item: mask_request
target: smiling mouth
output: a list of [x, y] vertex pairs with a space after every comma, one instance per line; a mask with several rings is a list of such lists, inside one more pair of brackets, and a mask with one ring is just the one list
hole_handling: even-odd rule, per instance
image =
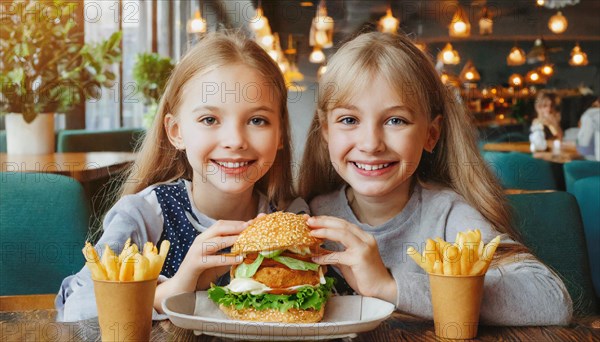
[[373, 171], [385, 169], [398, 163], [396, 162], [387, 163], [379, 164], [364, 164], [355, 162], [351, 162], [353, 165], [359, 169], [367, 171]]
[[234, 162], [228, 162], [222, 161], [212, 160], [210, 161], [221, 167], [229, 169], [238, 169], [246, 167], [254, 163], [255, 161]]

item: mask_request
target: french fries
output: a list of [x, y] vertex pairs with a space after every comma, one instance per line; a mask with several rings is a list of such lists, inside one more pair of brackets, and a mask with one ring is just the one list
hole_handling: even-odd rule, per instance
[[431, 239], [427, 239], [423, 253], [421, 254], [412, 247], [408, 247], [407, 254], [423, 269], [428, 273], [447, 275], [482, 275], [486, 273], [492, 260], [494, 254], [500, 242], [501, 235], [496, 237], [486, 245], [481, 239], [481, 232], [477, 229], [458, 233], [456, 238], [455, 243], [449, 243], [438, 237], [435, 240]]
[[150, 241], [144, 244], [141, 255], [136, 244], [131, 244], [131, 239], [128, 238], [121, 253], [117, 256], [113, 250], [106, 244], [101, 259], [98, 255], [94, 247], [87, 241], [82, 251], [86, 260], [86, 265], [90, 270], [94, 280], [125, 281], [137, 281], [157, 279], [159, 275], [167, 255], [170, 248], [170, 241], [163, 240], [160, 247], [160, 252]]

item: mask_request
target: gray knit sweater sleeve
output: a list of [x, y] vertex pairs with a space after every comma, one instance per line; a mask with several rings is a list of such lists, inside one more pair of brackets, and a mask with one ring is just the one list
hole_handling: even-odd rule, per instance
[[[407, 247], [412, 246], [419, 251], [423, 251], [427, 238], [441, 237], [450, 242], [454, 242], [457, 232], [472, 229], [481, 229], [482, 239], [487, 243], [498, 234], [484, 218], [481, 214], [471, 207], [457, 194], [447, 189], [425, 189], [417, 186], [411, 198], [401, 213], [379, 226], [372, 226], [359, 222], [349, 206], [344, 190], [318, 197], [309, 204], [314, 215], [329, 215], [343, 218], [369, 232], [376, 238], [381, 256], [396, 281], [397, 287], [397, 300], [395, 304], [398, 310], [426, 318], [433, 319], [428, 276], [406, 253]], [[564, 325], [569, 323], [572, 313], [572, 304], [571, 299], [561, 279], [540, 262], [521, 255], [501, 267], [488, 270], [484, 285], [484, 296], [481, 309], [481, 323], [493, 325]]]

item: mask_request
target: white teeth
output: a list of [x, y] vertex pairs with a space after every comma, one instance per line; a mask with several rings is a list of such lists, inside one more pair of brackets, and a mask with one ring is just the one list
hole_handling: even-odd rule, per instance
[[236, 168], [243, 167], [249, 164], [249, 162], [224, 162], [214, 161], [219, 165], [228, 168]]
[[389, 163], [383, 164], [374, 165], [368, 164], [363, 164], [355, 162], [354, 163], [358, 168], [369, 171], [378, 170], [389, 166], [390, 165]]

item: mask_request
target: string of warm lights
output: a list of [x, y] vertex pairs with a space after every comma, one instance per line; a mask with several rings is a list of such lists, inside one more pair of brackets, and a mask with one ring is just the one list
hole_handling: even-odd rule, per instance
[[[288, 83], [300, 82], [304, 77], [297, 68], [296, 59], [297, 55], [292, 35], [288, 35], [288, 48], [283, 52], [278, 33], [272, 33], [270, 25], [259, 0], [256, 10], [256, 14], [248, 24], [255, 34], [256, 40], [278, 64]], [[531, 70], [524, 76], [513, 74], [509, 77], [509, 83], [513, 86], [520, 86], [525, 83], [534, 84], [544, 84], [554, 73], [554, 65], [548, 61], [548, 50], [542, 38], [536, 40], [531, 50], [527, 53], [515, 43], [506, 58], [507, 66], [520, 66], [526, 63], [532, 64], [543, 63], [538, 67]], [[333, 46], [334, 19], [328, 15], [325, 0], [320, 0], [316, 10], [316, 14], [311, 23], [309, 38], [309, 44], [312, 48], [309, 58], [309, 62], [322, 65], [317, 73], [321, 74], [325, 72], [326, 55], [323, 50]], [[458, 5], [448, 28], [449, 36], [461, 38], [469, 37], [471, 33], [471, 26], [468, 15], [462, 6]], [[379, 31], [390, 34], [397, 34], [400, 24], [400, 20], [394, 17], [390, 0], [385, 14], [377, 21], [377, 27]], [[187, 23], [187, 33], [200, 36], [207, 31], [207, 23], [202, 14], [202, 4], [199, 0], [198, 8], [191, 19]], [[444, 65], [459, 65], [461, 60], [459, 52], [448, 42], [445, 46], [437, 55], [437, 60]], [[480, 35], [493, 35], [493, 20], [491, 12], [484, 3], [478, 23]], [[568, 20], [559, 9], [548, 21], [548, 28], [555, 34], [562, 34], [568, 29]], [[453, 76], [453, 80], [459, 80], [465, 83], [472, 83], [480, 80], [481, 76], [470, 59], [463, 68], [459, 77]], [[569, 64], [576, 67], [588, 65], [588, 58], [578, 42], [571, 52]], [[578, 0], [534, 0], [539, 7], [560, 8], [578, 3]], [[415, 42], [416, 46], [424, 52], [427, 48], [423, 42]], [[445, 75], [447, 79], [451, 78], [449, 73]]]

